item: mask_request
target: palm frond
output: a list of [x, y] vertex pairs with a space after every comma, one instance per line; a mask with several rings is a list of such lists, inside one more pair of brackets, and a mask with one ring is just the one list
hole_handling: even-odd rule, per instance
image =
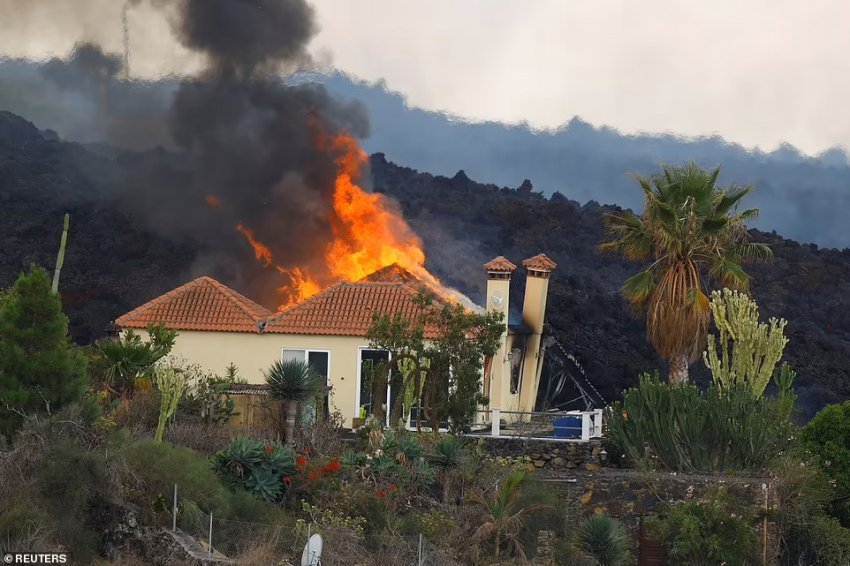
[[284, 400], [306, 401], [316, 395], [321, 384], [321, 377], [309, 363], [295, 360], [275, 361], [266, 373], [266, 381], [270, 388], [271, 395], [276, 398]]

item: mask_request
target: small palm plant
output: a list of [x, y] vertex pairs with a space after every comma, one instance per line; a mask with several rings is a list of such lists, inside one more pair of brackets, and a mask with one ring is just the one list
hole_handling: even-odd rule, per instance
[[548, 505], [534, 504], [519, 507], [519, 499], [521, 492], [521, 488], [527, 477], [526, 472], [522, 471], [514, 471], [503, 481], [491, 498], [486, 498], [481, 494], [474, 495], [473, 500], [483, 508], [484, 523], [475, 531], [474, 538], [480, 541], [493, 541], [495, 558], [498, 559], [503, 548], [513, 555], [524, 561], [526, 557], [520, 536], [525, 523], [525, 518], [532, 513], [549, 507]]
[[595, 515], [585, 520], [579, 525], [575, 534], [575, 546], [578, 551], [592, 559], [594, 564], [601, 566], [619, 566], [626, 563], [629, 539], [628, 534], [622, 523], [606, 515]]
[[285, 402], [286, 417], [285, 424], [285, 431], [286, 443], [290, 446], [294, 445], [295, 419], [299, 403], [312, 399], [316, 394], [321, 384], [321, 377], [312, 366], [306, 362], [294, 360], [276, 361], [266, 373], [266, 381], [270, 388], [271, 395], [275, 398]]
[[440, 483], [442, 487], [442, 499], [443, 503], [447, 503], [450, 490], [451, 478], [451, 472], [460, 466], [464, 459], [465, 453], [459, 440], [456, 436], [446, 435], [440, 438], [433, 444], [432, 451], [428, 456], [428, 460], [433, 467], [437, 470]]

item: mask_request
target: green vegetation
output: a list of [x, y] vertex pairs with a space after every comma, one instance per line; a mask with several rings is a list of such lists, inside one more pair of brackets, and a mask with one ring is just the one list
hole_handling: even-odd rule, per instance
[[[491, 356], [496, 352], [505, 323], [503, 315], [495, 312], [475, 313], [458, 304], [435, 303], [429, 294], [422, 292], [417, 298], [420, 313], [412, 320], [398, 315], [376, 314], [367, 333], [370, 347], [389, 351], [391, 361], [384, 364], [373, 378], [374, 399], [385, 399], [390, 370], [396, 369], [404, 378], [399, 384], [395, 412], [390, 419], [394, 426], [402, 416], [405, 400], [422, 408], [416, 427], [421, 430], [422, 419], [433, 430], [441, 429], [441, 423], [447, 423], [453, 432], [467, 431], [473, 422], [477, 408], [488, 400], [481, 393], [481, 379], [484, 357]], [[375, 406], [372, 413], [379, 420], [383, 419], [383, 409]], [[425, 343], [425, 327], [432, 329], [434, 335]]]
[[760, 470], [787, 447], [794, 430], [790, 419], [795, 397], [789, 383], [780, 390], [777, 398], [755, 397], [748, 387], [721, 388], [714, 384], [704, 391], [689, 383], [670, 385], [653, 376], [643, 375], [638, 386], [624, 392], [622, 401], [615, 402], [607, 412], [610, 437], [633, 462], [642, 462], [647, 456], [646, 449], [667, 469], [679, 471], [697, 471]]
[[719, 332], [719, 337], [709, 336], [709, 348], [703, 355], [706, 364], [711, 371], [713, 380], [717, 385], [727, 388], [738, 386], [750, 388], [756, 397], [760, 398], [774, 373], [774, 369], [781, 357], [788, 340], [784, 335], [785, 319], [771, 319], [767, 324], [759, 322], [758, 304], [744, 294], [724, 288], [722, 291], [712, 291], [711, 306], [714, 323]]
[[11, 289], [0, 297], [0, 432], [9, 437], [21, 426], [25, 416], [38, 413], [50, 414], [69, 404], [81, 401], [86, 390], [86, 359], [82, 352], [68, 337], [68, 318], [63, 314], [59, 296], [52, 292], [50, 279], [44, 268], [32, 267], [27, 274], [21, 274]]
[[599, 566], [619, 566], [625, 564], [628, 557], [629, 536], [624, 526], [617, 520], [603, 514], [595, 514], [580, 523], [575, 534], [575, 546], [578, 551], [591, 558]]
[[840, 404], [830, 405], [817, 414], [808, 425], [802, 429], [801, 435], [804, 446], [809, 452], [817, 456], [824, 472], [834, 484], [836, 495], [832, 510], [845, 527], [850, 527], [850, 400]]
[[213, 464], [216, 471], [229, 485], [243, 487], [260, 499], [267, 501], [280, 501], [296, 470], [295, 454], [292, 449], [277, 442], [263, 443], [249, 438], [239, 437], [234, 439], [228, 447], [213, 456]]
[[752, 189], [739, 187], [723, 188], [716, 185], [720, 169], [704, 170], [693, 162], [683, 166], [664, 166], [662, 173], [646, 178], [636, 177], [645, 195], [643, 215], [639, 216], [626, 212], [608, 214], [606, 227], [610, 240], [600, 245], [603, 251], [619, 253], [629, 260], [652, 262], [649, 266], [627, 280], [623, 287], [624, 296], [638, 308], [647, 310], [647, 335], [660, 355], [669, 361], [671, 383], [688, 379], [688, 364], [699, 358], [704, 350], [710, 310], [706, 289], [707, 281], [713, 280], [733, 289], [747, 289], [750, 278], [741, 266], [745, 261], [770, 258], [772, 254], [766, 245], [749, 242], [744, 222], [757, 216], [757, 209], [737, 211], [738, 204]]
[[759, 563], [757, 532], [752, 527], [756, 520], [751, 507], [744, 505], [721, 487], [698, 499], [674, 503], [667, 506], [663, 513], [650, 521], [650, 529], [660, 540], [667, 541], [670, 564], [686, 566], [714, 566], [721, 563], [730, 566], [746, 566]]
[[266, 380], [273, 397], [285, 402], [286, 424], [285, 436], [288, 446], [294, 446], [295, 424], [299, 404], [314, 398], [322, 384], [319, 375], [309, 363], [295, 360], [286, 360], [282, 361], [276, 361], [266, 373]]
[[160, 409], [157, 427], [154, 438], [158, 442], [162, 442], [163, 436], [167, 422], [174, 414], [181, 399], [187, 388], [187, 380], [181, 369], [169, 364], [159, 364], [153, 371], [154, 378], [156, 386], [160, 393]]
[[122, 399], [130, 398], [135, 390], [150, 390], [151, 382], [151, 373], [156, 363], [168, 355], [173, 347], [177, 336], [177, 332], [167, 329], [161, 325], [151, 325], [147, 328], [148, 340], [143, 342], [141, 336], [130, 329], [124, 331], [121, 337], [100, 339], [94, 343], [90, 351], [92, 380], [95, 386], [101, 387], [110, 394]]

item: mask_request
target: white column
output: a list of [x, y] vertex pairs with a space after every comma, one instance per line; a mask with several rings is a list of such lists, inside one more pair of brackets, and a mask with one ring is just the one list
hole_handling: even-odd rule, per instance
[[496, 436], [500, 435], [500, 408], [491, 408], [491, 435]]

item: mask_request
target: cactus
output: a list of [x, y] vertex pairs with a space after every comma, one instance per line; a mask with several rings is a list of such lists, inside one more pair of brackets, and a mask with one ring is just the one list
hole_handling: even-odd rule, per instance
[[647, 448], [664, 468], [681, 471], [759, 470], [787, 444], [791, 428], [789, 416], [793, 409], [794, 397], [787, 370], [781, 379], [779, 398], [755, 397], [746, 386], [736, 385], [726, 388], [714, 384], [704, 391], [691, 384], [672, 385], [661, 382], [657, 376], [642, 375], [639, 387], [624, 391], [622, 402], [616, 402], [609, 408], [607, 421], [610, 436], [626, 456], [636, 463], [645, 460]]
[[63, 265], [69, 226], [70, 215], [67, 212], [64, 216], [63, 229], [59, 251], [57, 257], [52, 284], [52, 291], [55, 295], [58, 293], [60, 273]]
[[784, 335], [784, 330], [787, 323], [784, 319], [771, 318], [767, 324], [759, 322], [759, 313], [757, 304], [744, 294], [726, 289], [712, 292], [711, 308], [719, 336], [709, 335], [709, 347], [703, 356], [705, 363], [711, 371], [714, 382], [721, 387], [728, 388], [738, 384], [748, 387], [757, 398], [762, 395], [774, 372], [774, 368], [781, 357], [788, 340]]
[[173, 415], [182, 396], [186, 389], [187, 384], [185, 376], [181, 370], [171, 365], [162, 364], [157, 366], [154, 370], [155, 381], [161, 395], [161, 401], [159, 418], [155, 436], [155, 442], [162, 442], [165, 427], [168, 421]]

